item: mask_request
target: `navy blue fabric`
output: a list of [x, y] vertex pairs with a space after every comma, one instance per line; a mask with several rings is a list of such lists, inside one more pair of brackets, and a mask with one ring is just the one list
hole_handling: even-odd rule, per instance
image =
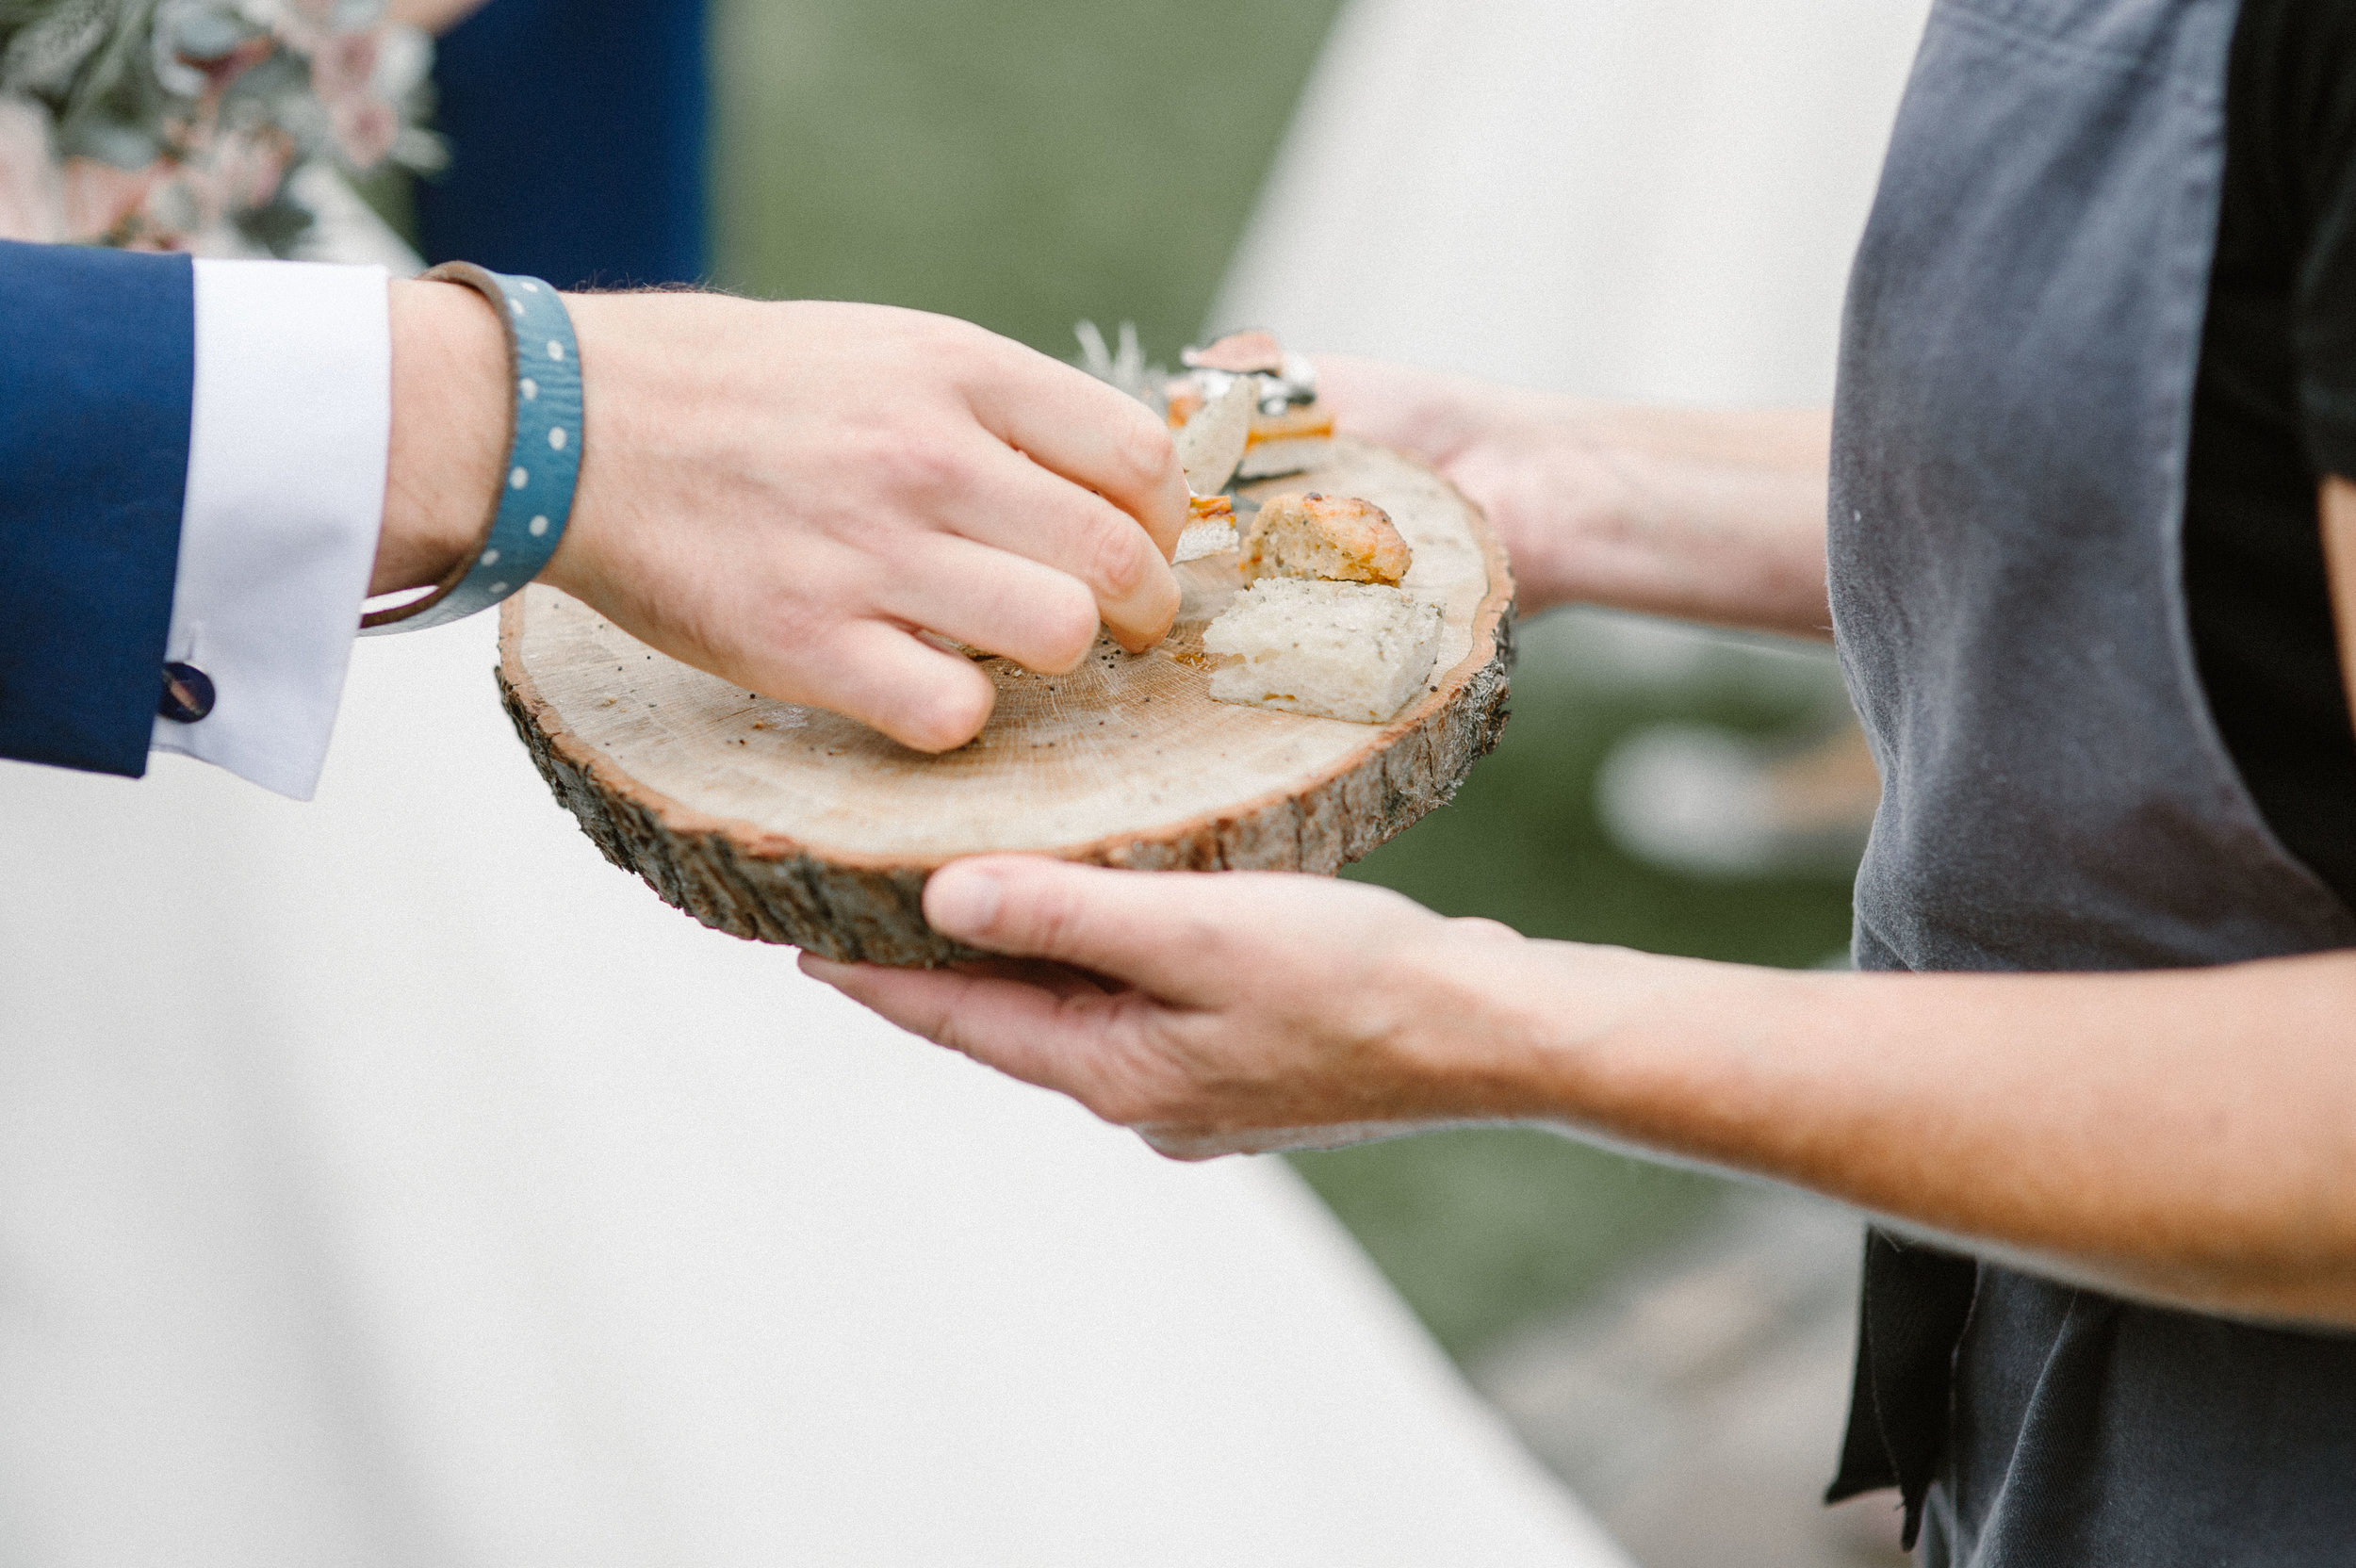
[[499, 271], [542, 277], [564, 288], [695, 282], [706, 273], [705, 195], [706, 60], [701, 0], [494, 0], [442, 40], [437, 55], [438, 126], [451, 146], [452, 166], [417, 191], [419, 233], [430, 261], [469, 260]]
[[188, 257], [0, 242], [0, 757], [133, 776], [142, 776], [161, 690], [187, 476], [194, 375], [193, 268]]

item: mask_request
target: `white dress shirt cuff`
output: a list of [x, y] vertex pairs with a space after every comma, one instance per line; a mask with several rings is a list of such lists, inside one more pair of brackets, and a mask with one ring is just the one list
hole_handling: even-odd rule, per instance
[[285, 262], [199, 259], [195, 264], [195, 371], [189, 463], [166, 660], [189, 663], [210, 677], [217, 697], [209, 716], [189, 725], [157, 718], [151, 745], [202, 759], [296, 800], [312, 798], [324, 762], [382, 527], [390, 429], [390, 335], [385, 269]]

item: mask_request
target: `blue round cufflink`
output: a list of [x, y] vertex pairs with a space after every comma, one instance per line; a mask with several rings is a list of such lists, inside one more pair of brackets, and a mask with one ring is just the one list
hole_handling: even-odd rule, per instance
[[205, 718], [214, 709], [217, 698], [215, 684], [205, 672], [191, 664], [174, 662], [162, 665], [163, 684], [157, 710], [160, 717], [182, 724], [193, 724]]

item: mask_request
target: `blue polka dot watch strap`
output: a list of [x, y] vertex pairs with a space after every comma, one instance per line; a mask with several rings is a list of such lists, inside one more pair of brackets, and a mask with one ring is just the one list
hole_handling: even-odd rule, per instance
[[362, 635], [420, 629], [454, 621], [491, 608], [531, 581], [551, 559], [568, 522], [582, 450], [582, 391], [577, 343], [568, 314], [556, 289], [541, 280], [498, 274], [468, 263], [450, 263], [422, 273], [424, 280], [459, 283], [475, 288], [493, 303], [506, 328], [514, 393], [513, 433], [504, 480], [487, 534], [481, 546], [426, 596], [393, 609], [367, 613], [361, 627]]

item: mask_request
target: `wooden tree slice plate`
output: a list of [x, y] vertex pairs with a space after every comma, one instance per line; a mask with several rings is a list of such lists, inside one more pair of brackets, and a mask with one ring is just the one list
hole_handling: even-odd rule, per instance
[[1233, 554], [1180, 565], [1186, 605], [1163, 646], [1133, 658], [1104, 640], [1076, 672], [1045, 678], [990, 659], [998, 707], [982, 736], [956, 753], [928, 757], [825, 710], [761, 698], [652, 650], [574, 599], [536, 585], [503, 607], [499, 678], [508, 711], [550, 787], [611, 860], [705, 923], [747, 939], [799, 946], [833, 958], [904, 966], [938, 964], [970, 955], [925, 925], [919, 900], [928, 873], [953, 858], [990, 851], [1036, 852], [1101, 864], [1154, 869], [1284, 869], [1331, 874], [1448, 800], [1505, 724], [1513, 586], [1504, 556], [1480, 512], [1431, 470], [1384, 449], [1342, 437], [1330, 444], [1312, 471], [1248, 486], [1246, 496], [1311, 489], [1366, 498], [1388, 511], [1415, 554], [1404, 586], [1442, 606], [1448, 636], [1424, 698], [1383, 726], [1355, 724], [1211, 702], [1202, 632], [1240, 586]]

